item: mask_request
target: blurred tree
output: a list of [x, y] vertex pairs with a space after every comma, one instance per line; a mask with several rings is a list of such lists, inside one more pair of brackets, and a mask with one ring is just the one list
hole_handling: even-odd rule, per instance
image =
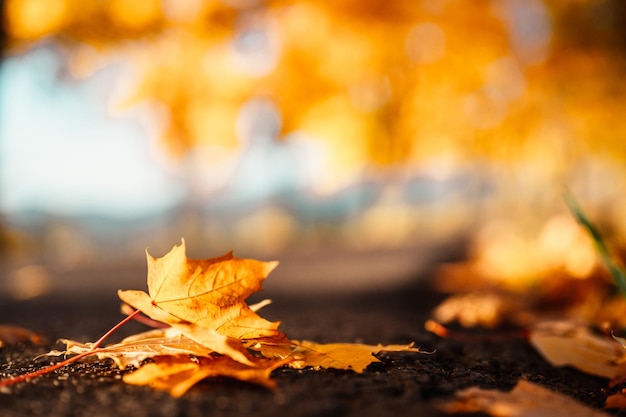
[[245, 142], [240, 131], [249, 123], [242, 110], [251, 99], [267, 98], [279, 112], [280, 138], [297, 132], [315, 138], [329, 153], [329, 162], [319, 182], [343, 184], [371, 167], [401, 164], [410, 169], [415, 163], [442, 157], [461, 163], [485, 156], [493, 160], [541, 167], [538, 178], [561, 177], [592, 152], [603, 157], [625, 159], [626, 119], [619, 117], [624, 88], [624, 2], [617, 0], [474, 1], [470, 7], [451, 0], [420, 2], [390, 2], [342, 0], [330, 3], [283, 0], [166, 0], [87, 2], [76, 0], [7, 0], [5, 4], [9, 54], [23, 53], [47, 40], [68, 55], [67, 70], [72, 77], [85, 77], [109, 60], [121, 57], [132, 65], [134, 76], [124, 106], [151, 101], [164, 123], [162, 141], [172, 155], [182, 156], [197, 148], [212, 149], [212, 153], [232, 153]]

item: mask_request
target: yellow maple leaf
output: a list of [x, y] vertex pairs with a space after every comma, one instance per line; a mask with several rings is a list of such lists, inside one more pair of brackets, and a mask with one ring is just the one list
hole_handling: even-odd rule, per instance
[[197, 382], [209, 377], [223, 376], [257, 384], [270, 388], [275, 387], [275, 382], [270, 379], [271, 371], [285, 364], [287, 360], [257, 358], [254, 367], [237, 362], [226, 356], [204, 357], [198, 358], [185, 355], [176, 355], [174, 356], [160, 356], [153, 358], [153, 362], [144, 365], [138, 370], [123, 377], [124, 382], [135, 385], [147, 385], [155, 389], [166, 390], [174, 397], [180, 397]]
[[141, 291], [119, 291], [118, 295], [126, 303], [140, 310], [154, 319], [172, 325], [187, 323], [213, 330], [225, 336], [240, 339], [274, 338], [284, 336], [277, 329], [280, 323], [269, 321], [261, 317], [246, 304], [245, 300], [252, 294], [260, 290], [262, 282], [279, 263], [237, 258], [230, 253], [220, 257], [206, 260], [198, 260], [188, 259], [185, 254], [185, 243], [183, 239], [181, 245], [175, 247], [162, 258], [155, 258], [147, 254], [148, 262], [148, 294]]
[[300, 368], [308, 366], [324, 368], [330, 368], [352, 370], [358, 373], [362, 373], [369, 364], [376, 362], [381, 362], [374, 354], [385, 351], [406, 352], [414, 352], [425, 353], [419, 349], [412, 346], [414, 344], [402, 345], [372, 345], [353, 343], [339, 343], [321, 344], [309, 341], [296, 342], [297, 347], [290, 355], [295, 359], [289, 366]]
[[[270, 322], [257, 315], [258, 310], [268, 304], [268, 300], [249, 306], [245, 301], [248, 296], [261, 289], [261, 283], [278, 263], [235, 258], [231, 253], [208, 260], [190, 260], [185, 255], [184, 240], [161, 259], [148, 256], [148, 292], [130, 290], [118, 292], [120, 299], [139, 311], [126, 312], [130, 314], [94, 343], [80, 343], [65, 339], [66, 351], [52, 351], [48, 355], [75, 354], [71, 358], [37, 371], [0, 381], [0, 386], [9, 385], [44, 374], [84, 358], [112, 359], [121, 370], [133, 365], [137, 370], [124, 376], [124, 381], [131, 384], [148, 386], [167, 391], [174, 397], [181, 396], [197, 382], [208, 377], [224, 376], [269, 387], [275, 386], [269, 375], [274, 369], [287, 364], [295, 368], [305, 367], [346, 369], [361, 373], [371, 363], [381, 361], [374, 355], [380, 351], [422, 352], [411, 345], [373, 345], [342, 343], [320, 344], [307, 341], [291, 341], [277, 329], [279, 322]], [[101, 347], [104, 340], [119, 327], [138, 316], [140, 312], [169, 326], [165, 328], [153, 330], [128, 337], [119, 343]]]

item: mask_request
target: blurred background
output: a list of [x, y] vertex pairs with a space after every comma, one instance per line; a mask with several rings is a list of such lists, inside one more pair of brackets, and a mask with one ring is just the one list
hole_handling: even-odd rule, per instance
[[625, 240], [626, 80], [626, 3], [620, 0], [478, 0], [366, 1], [210, 0], [3, 0], [0, 59], [0, 255], [3, 274], [0, 291], [19, 300], [79, 288], [145, 288], [145, 248], [160, 257], [184, 236], [189, 256], [207, 258], [234, 249], [236, 255], [282, 261], [265, 287], [296, 291], [375, 289], [410, 282], [431, 263], [461, 253], [475, 260], [482, 271], [512, 280], [557, 268], [582, 278], [596, 263], [591, 244], [581, 236], [563, 201], [563, 190], [570, 189], [618, 246]]

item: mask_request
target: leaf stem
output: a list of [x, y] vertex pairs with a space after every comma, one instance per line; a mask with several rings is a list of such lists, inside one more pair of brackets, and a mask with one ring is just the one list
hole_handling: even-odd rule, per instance
[[140, 314], [140, 310], [136, 310], [131, 314], [130, 314], [125, 318], [118, 323], [108, 331], [99, 339], [93, 344], [92, 349], [93, 350], [97, 349], [108, 337], [124, 325], [133, 319]]
[[[153, 328], [160, 329], [166, 329], [172, 327], [166, 324], [149, 318], [149, 317], [139, 314], [134, 317], [137, 322]], [[127, 304], [123, 304], [121, 308], [122, 313], [128, 315], [132, 314], [134, 310], [131, 306]]]
[[113, 333], [128, 322], [136, 317], [140, 312], [138, 309], [118, 323], [108, 331], [94, 343], [89, 351], [77, 355], [58, 363], [39, 369], [39, 370], [16, 376], [0, 380], [0, 387], [5, 387], [37, 377], [48, 373], [66, 366], [87, 356], [94, 354], [105, 340]]

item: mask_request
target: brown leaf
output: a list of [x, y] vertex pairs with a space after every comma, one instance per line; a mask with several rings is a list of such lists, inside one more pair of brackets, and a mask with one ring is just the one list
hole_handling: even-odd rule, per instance
[[595, 335], [586, 327], [567, 321], [551, 321], [539, 323], [531, 330], [529, 338], [530, 342], [546, 360], [554, 366], [571, 366], [589, 374], [612, 379], [626, 375], [626, 364], [624, 360], [624, 349], [612, 339]]
[[275, 382], [270, 379], [271, 371], [285, 364], [286, 360], [257, 359], [254, 367], [242, 364], [226, 356], [196, 358], [185, 355], [177, 355], [175, 356], [158, 356], [153, 358], [153, 363], [146, 364], [136, 371], [124, 376], [124, 382], [135, 385], [147, 385], [160, 390], [166, 390], [174, 397], [180, 397], [196, 383], [206, 378], [220, 376], [232, 378], [261, 385], [270, 388], [275, 387]]
[[29, 341], [32, 343], [39, 344], [43, 343], [44, 339], [39, 335], [31, 331], [21, 327], [10, 325], [0, 325], [0, 348], [5, 344], [14, 344], [18, 342], [25, 341]]
[[[245, 301], [248, 296], [261, 289], [261, 283], [278, 264], [236, 258], [229, 254], [209, 260], [191, 260], [186, 258], [184, 242], [162, 258], [156, 259], [148, 255], [148, 293], [140, 291], [118, 291], [119, 297], [136, 311], [127, 306], [126, 317], [94, 343], [80, 343], [65, 339], [66, 351], [52, 351], [48, 355], [62, 355], [71, 354], [75, 356], [40, 370], [5, 380], [6, 385], [36, 377], [85, 358], [112, 359], [121, 370], [133, 365], [138, 370], [124, 376], [124, 381], [131, 384], [146, 385], [167, 391], [175, 397], [181, 396], [194, 384], [207, 377], [223, 376], [271, 387], [275, 384], [270, 378], [271, 371], [287, 363], [296, 368], [306, 367], [348, 369], [360, 373], [371, 363], [381, 361], [373, 355], [381, 351], [422, 352], [411, 345], [373, 345], [342, 343], [321, 344], [305, 341], [301, 342], [291, 341], [277, 329], [279, 323], [272, 323], [258, 316], [256, 312], [269, 303], [269, 299], [250, 306]], [[160, 324], [143, 318], [140, 312], [168, 326], [128, 337], [119, 343], [101, 347], [108, 336], [130, 320], [137, 319], [158, 328]]]
[[522, 319], [521, 314], [524, 310], [522, 307], [522, 299], [518, 295], [492, 291], [476, 292], [455, 294], [447, 298], [433, 310], [432, 316], [435, 321], [442, 323], [457, 322], [465, 327], [469, 327], [480, 326], [488, 328], [494, 328], [506, 322], [520, 322]]
[[504, 392], [496, 390], [488, 390], [472, 387], [458, 392], [453, 400], [438, 404], [438, 408], [448, 413], [473, 413], [482, 412], [499, 417], [544, 417], [565, 416], [588, 417], [606, 417], [605, 413], [588, 407], [569, 397], [549, 390], [540, 386], [521, 379], [511, 392]]
[[[214, 351], [190, 339], [171, 328], [148, 331], [130, 336], [118, 343], [97, 349], [92, 353], [99, 359], [111, 358], [121, 370], [131, 366], [140, 367], [143, 361], [156, 356], [179, 355], [210, 356]], [[92, 350], [92, 343], [81, 343], [65, 339], [60, 340], [67, 345], [65, 351], [52, 351], [47, 355], [55, 356], [71, 354], [81, 354]]]
[[626, 409], [626, 389], [623, 390], [614, 394], [607, 396], [605, 403], [605, 408], [610, 409]]
[[180, 245], [175, 247], [162, 258], [154, 258], [148, 254], [148, 294], [137, 291], [120, 291], [118, 294], [123, 301], [140, 310], [152, 318], [170, 324], [188, 322], [206, 329], [212, 329], [223, 335], [239, 339], [250, 339], [279, 336], [283, 334], [277, 330], [279, 323], [270, 322], [260, 317], [246, 304], [245, 299], [261, 289], [262, 282], [278, 263], [236, 258], [230, 253], [220, 257], [206, 260], [192, 260], [185, 257], [185, 244], [184, 239]]

